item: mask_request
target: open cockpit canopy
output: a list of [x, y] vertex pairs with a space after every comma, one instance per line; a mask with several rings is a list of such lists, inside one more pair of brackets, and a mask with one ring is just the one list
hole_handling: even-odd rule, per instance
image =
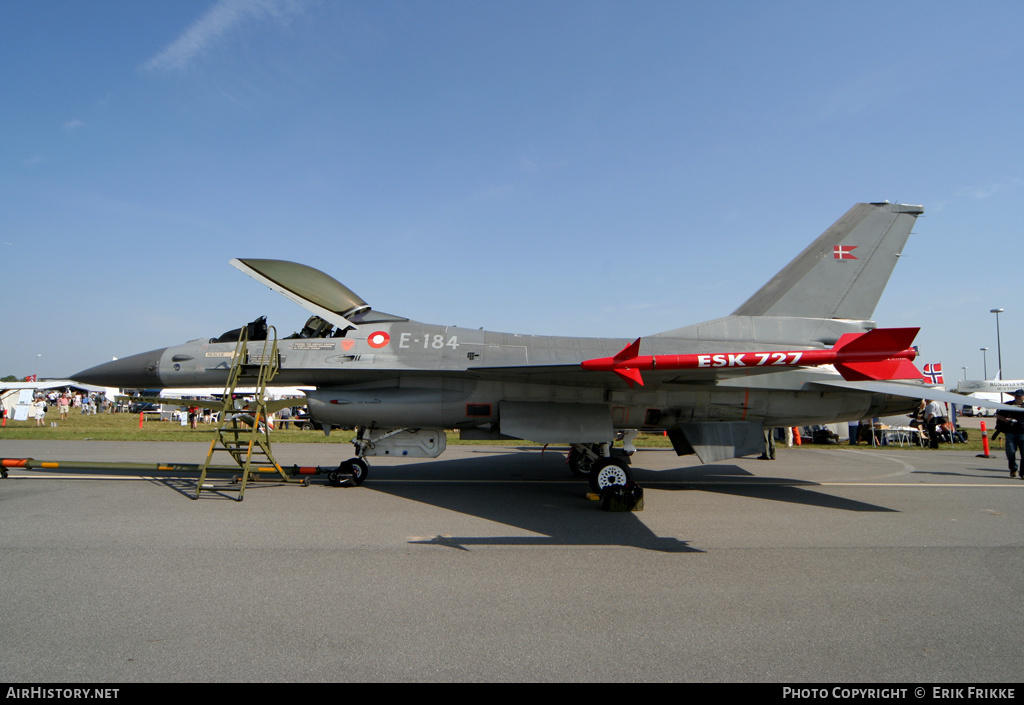
[[[318, 326], [318, 330], [307, 332], [299, 337], [325, 337], [330, 334], [330, 328], [336, 326], [342, 331], [363, 324], [408, 320], [403, 318], [372, 310], [370, 306], [347, 287], [320, 270], [298, 263], [282, 260], [248, 259], [232, 259], [230, 264], [302, 306], [330, 325]], [[311, 318], [306, 327], [313, 323]]]

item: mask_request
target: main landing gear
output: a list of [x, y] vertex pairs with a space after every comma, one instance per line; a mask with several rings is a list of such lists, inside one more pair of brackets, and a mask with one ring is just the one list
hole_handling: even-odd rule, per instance
[[624, 486], [632, 480], [632, 474], [629, 467], [629, 453], [622, 449], [612, 448], [610, 444], [573, 444], [568, 457], [569, 470], [576, 476], [588, 479], [592, 491], [599, 493], [606, 488], [617, 485]]
[[642, 511], [644, 506], [643, 490], [633, 479], [629, 465], [631, 456], [636, 452], [633, 441], [638, 434], [637, 430], [618, 431], [615, 439], [623, 442], [623, 448], [614, 448], [612, 443], [594, 444], [572, 444], [567, 461], [571, 472], [578, 477], [585, 477], [588, 481], [591, 491], [588, 495], [588, 499], [600, 500], [602, 509], [611, 512], [633, 512]]

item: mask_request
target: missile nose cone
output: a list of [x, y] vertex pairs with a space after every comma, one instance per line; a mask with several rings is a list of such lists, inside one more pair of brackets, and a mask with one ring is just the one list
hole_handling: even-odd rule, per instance
[[167, 348], [162, 348], [101, 364], [72, 375], [73, 380], [93, 385], [123, 388], [153, 388], [162, 386], [159, 374], [160, 359]]

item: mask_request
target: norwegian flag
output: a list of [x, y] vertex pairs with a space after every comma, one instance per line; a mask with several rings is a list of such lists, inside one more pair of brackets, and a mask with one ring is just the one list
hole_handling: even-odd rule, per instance
[[857, 248], [859, 246], [834, 245], [834, 250], [833, 255], [834, 259], [852, 259], [854, 260], [859, 259], [852, 254], [852, 250]]
[[939, 385], [944, 384], [944, 380], [942, 372], [942, 367], [941, 363], [936, 363], [934, 364], [928, 364], [924, 365], [924, 379], [934, 385]]

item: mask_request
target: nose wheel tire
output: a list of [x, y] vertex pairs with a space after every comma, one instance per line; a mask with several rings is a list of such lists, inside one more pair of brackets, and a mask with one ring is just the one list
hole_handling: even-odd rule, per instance
[[357, 486], [363, 484], [368, 474], [368, 464], [360, 458], [353, 458], [339, 464], [338, 468], [328, 473], [328, 481], [331, 485], [336, 487], [349, 486], [353, 484]]
[[339, 469], [345, 468], [347, 472], [351, 473], [353, 479], [356, 485], [362, 485], [368, 474], [369, 468], [367, 463], [360, 458], [353, 458], [339, 466]]
[[618, 458], [602, 458], [595, 463], [593, 469], [589, 475], [590, 486], [593, 491], [598, 493], [605, 488], [613, 486], [624, 486], [632, 480], [632, 475], [626, 462]]

